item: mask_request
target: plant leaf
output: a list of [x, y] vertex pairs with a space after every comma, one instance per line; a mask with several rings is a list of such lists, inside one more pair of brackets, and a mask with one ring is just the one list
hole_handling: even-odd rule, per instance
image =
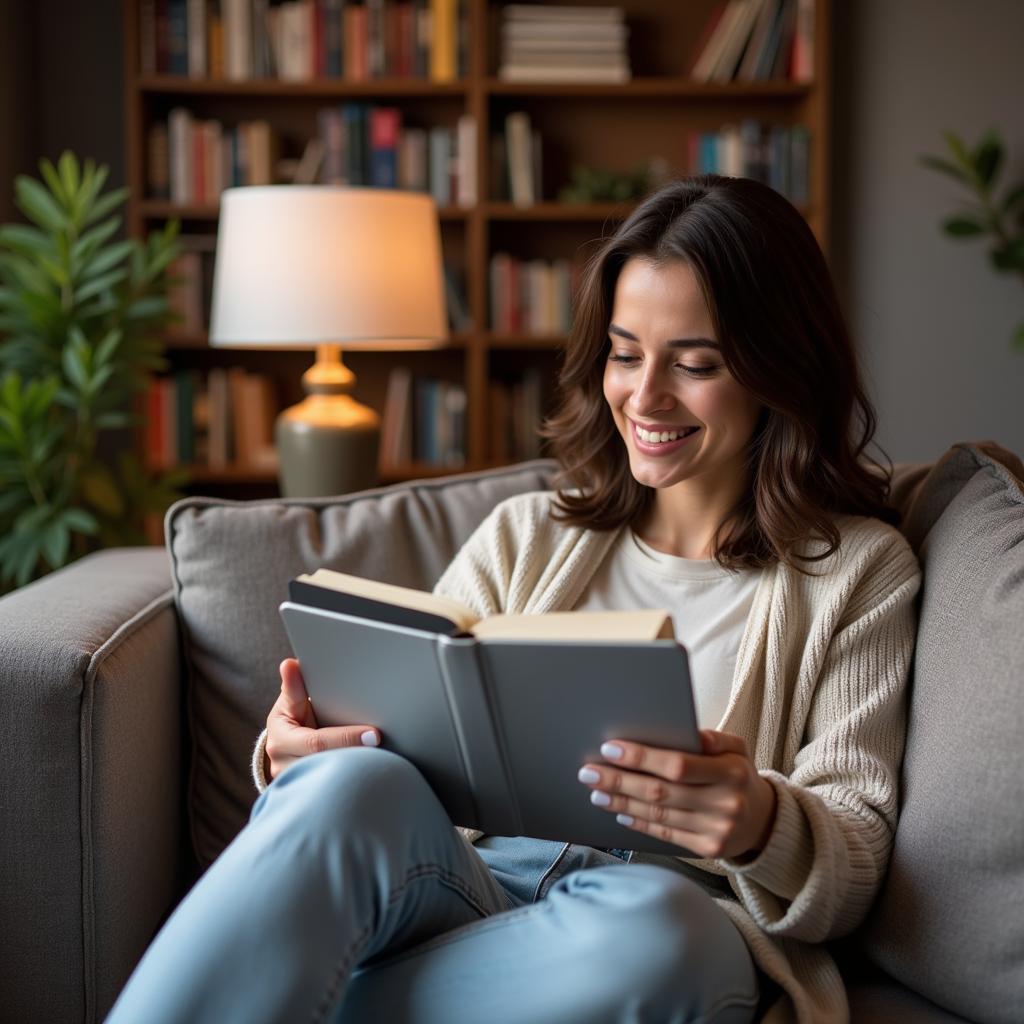
[[59, 158], [58, 167], [59, 174], [66, 196], [66, 203], [73, 215], [77, 212], [75, 209], [77, 197], [79, 191], [80, 177], [78, 161], [73, 152], [66, 149]]
[[106, 271], [110, 268], [121, 262], [129, 256], [137, 243], [133, 240], [126, 240], [114, 244], [94, 255], [83, 269], [82, 278], [88, 279]]
[[87, 534], [94, 534], [99, 530], [99, 525], [95, 517], [84, 509], [75, 507], [64, 510], [61, 514], [62, 519], [70, 529]]
[[1021, 236], [1005, 245], [992, 250], [990, 255], [994, 268], [1003, 271], [1024, 270], [1024, 236]]
[[66, 217], [50, 192], [45, 189], [36, 179], [20, 174], [15, 181], [16, 204], [30, 219], [39, 225], [52, 231], [63, 231], [66, 226]]
[[87, 226], [108, 214], [127, 199], [130, 190], [124, 187], [115, 190], [98, 199], [82, 220], [82, 226]]
[[14, 224], [0, 225], [0, 245], [5, 245], [24, 255], [29, 257], [40, 254], [52, 257], [56, 255], [55, 250], [51, 237], [38, 229], [28, 225]]
[[970, 237], [985, 234], [986, 230], [985, 226], [974, 219], [964, 216], [955, 216], [943, 221], [943, 230], [948, 234], [954, 237]]
[[996, 177], [1003, 157], [1003, 147], [998, 135], [990, 131], [981, 141], [972, 155], [972, 160], [977, 176], [986, 188], [990, 188]]
[[87, 299], [104, 291], [123, 280], [127, 277], [127, 271], [122, 268], [110, 271], [91, 280], [75, 291], [74, 298], [76, 305], [82, 303]]
[[1012, 214], [1014, 208], [1020, 205], [1024, 209], [1024, 185], [1020, 185], [1012, 190], [1004, 201], [1002, 207], [1003, 214]]
[[48, 159], [43, 158], [39, 162], [39, 168], [43, 179], [46, 185], [60, 204], [65, 207], [70, 206], [70, 197], [65, 193], [63, 185], [55, 167]]
[[973, 185], [970, 175], [959, 167], [948, 161], [941, 158], [930, 156], [924, 156], [920, 158], [920, 162], [925, 166], [945, 174], [964, 184]]
[[57, 569], [64, 565], [67, 558], [70, 538], [69, 530], [65, 522], [58, 518], [51, 522], [42, 535], [40, 546], [42, 556], [48, 563], [52, 569]]

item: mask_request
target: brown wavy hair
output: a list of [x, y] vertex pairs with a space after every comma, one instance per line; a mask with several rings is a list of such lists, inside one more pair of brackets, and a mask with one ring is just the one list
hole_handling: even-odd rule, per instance
[[[876, 414], [862, 384], [858, 362], [822, 251], [804, 218], [782, 195], [755, 180], [708, 175], [674, 181], [644, 199], [587, 263], [581, 280], [572, 329], [559, 366], [556, 409], [539, 428], [559, 466], [552, 517], [561, 522], [604, 531], [640, 520], [651, 507], [656, 490], [637, 482], [603, 393], [604, 369], [611, 345], [608, 333], [618, 273], [630, 258], [687, 263], [696, 275], [712, 318], [723, 361], [731, 375], [764, 406], [746, 453], [752, 486], [720, 523], [714, 539], [715, 558], [725, 568], [760, 567], [781, 560], [804, 572], [795, 562], [825, 559], [837, 549], [841, 538], [833, 517], [841, 512], [874, 517], [895, 524], [899, 515], [886, 505], [893, 465], [883, 451], [885, 467], [865, 453], [876, 429]], [[824, 539], [828, 548], [814, 557], [797, 550], [810, 538]]]

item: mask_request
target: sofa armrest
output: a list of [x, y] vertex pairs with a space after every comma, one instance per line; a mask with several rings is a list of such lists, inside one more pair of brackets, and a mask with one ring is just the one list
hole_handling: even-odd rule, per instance
[[0, 835], [0, 998], [5, 1020], [94, 1021], [104, 1016], [178, 892], [181, 864], [181, 674], [178, 631], [168, 557], [163, 547], [113, 549], [90, 555], [0, 600], [0, 698], [4, 727], [0, 753]]

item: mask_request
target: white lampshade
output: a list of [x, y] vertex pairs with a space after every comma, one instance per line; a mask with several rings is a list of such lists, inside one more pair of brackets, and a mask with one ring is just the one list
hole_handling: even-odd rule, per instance
[[412, 349], [446, 345], [448, 338], [439, 226], [435, 203], [429, 195], [372, 188], [284, 185], [229, 188], [221, 194], [209, 344], [227, 347], [310, 348], [327, 344], [351, 348]]

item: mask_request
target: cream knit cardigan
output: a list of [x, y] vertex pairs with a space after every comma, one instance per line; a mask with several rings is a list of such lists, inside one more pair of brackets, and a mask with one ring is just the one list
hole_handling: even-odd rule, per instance
[[[886, 871], [896, 825], [899, 775], [905, 740], [905, 689], [914, 645], [920, 569], [910, 547], [898, 531], [874, 518], [837, 516], [841, 548], [826, 560], [806, 564], [813, 578], [780, 563], [764, 569], [738, 652], [731, 694], [720, 729], [744, 737], [756, 768], [777, 790], [777, 816], [766, 846], [754, 860], [680, 858], [729, 880], [737, 899], [715, 899], [742, 933], [759, 967], [785, 990], [766, 1020], [846, 1022], [850, 1016], [844, 986], [834, 960], [820, 943], [847, 935], [864, 919]], [[500, 503], [478, 527], [434, 586], [434, 592], [461, 600], [482, 616], [503, 612], [529, 614], [572, 609], [621, 531], [596, 531], [557, 523], [548, 516], [553, 491], [519, 494]], [[264, 733], [254, 752], [253, 767], [258, 789], [264, 789], [263, 759]], [[805, 554], [825, 549], [819, 542], [806, 546]], [[462, 830], [472, 840], [481, 834]]]

